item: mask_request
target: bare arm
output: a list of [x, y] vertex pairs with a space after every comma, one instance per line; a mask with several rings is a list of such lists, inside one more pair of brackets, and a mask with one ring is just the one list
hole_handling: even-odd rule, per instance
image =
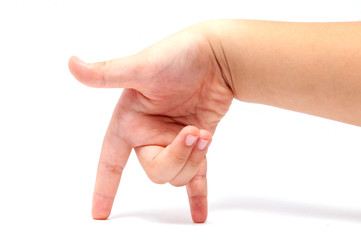
[[234, 20], [211, 21], [205, 24], [210, 28], [210, 41], [225, 78], [237, 99], [248, 102], [260, 103], [323, 117], [361, 126], [361, 22], [335, 23], [296, 23]]

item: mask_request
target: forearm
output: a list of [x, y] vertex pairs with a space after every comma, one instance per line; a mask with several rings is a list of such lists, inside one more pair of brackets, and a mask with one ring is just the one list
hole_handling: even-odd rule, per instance
[[208, 23], [213, 33], [211, 42], [215, 49], [215, 53], [224, 73], [225, 78], [237, 99], [244, 101], [265, 104], [319, 116], [361, 126], [361, 22], [347, 23], [295, 23], [233, 20], [225, 20]]

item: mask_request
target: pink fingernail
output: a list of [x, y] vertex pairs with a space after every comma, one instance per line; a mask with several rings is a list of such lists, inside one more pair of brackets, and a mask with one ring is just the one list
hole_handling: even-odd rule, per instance
[[208, 144], [209, 142], [209, 140], [205, 140], [202, 139], [198, 142], [197, 146], [198, 144], [198, 149], [200, 150], [204, 150]]
[[185, 138], [185, 144], [188, 146], [192, 146], [198, 138], [197, 136], [189, 135]]

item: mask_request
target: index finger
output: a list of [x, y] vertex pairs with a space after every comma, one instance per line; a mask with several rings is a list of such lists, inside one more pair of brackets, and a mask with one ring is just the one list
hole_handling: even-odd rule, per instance
[[93, 196], [92, 215], [93, 218], [99, 220], [104, 220], [108, 218], [110, 214], [114, 200], [116, 194], [123, 170], [126, 164], [132, 149], [123, 136], [121, 136], [121, 130], [118, 124], [117, 116], [118, 112], [116, 107], [111, 120], [104, 139], [100, 158], [98, 167], [95, 187]]

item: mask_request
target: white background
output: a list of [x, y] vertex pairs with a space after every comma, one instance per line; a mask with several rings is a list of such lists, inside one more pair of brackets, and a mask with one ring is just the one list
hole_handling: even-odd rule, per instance
[[338, 21], [361, 20], [361, 8], [358, 0], [326, 1], [275, 1], [263, 0], [235, 1], [227, 0], [209, 1], [148, 1], [144, 0], [126, 1], [57, 1], [53, 0], [35, 1], [0, 1], [0, 239], [198, 239], [354, 239], [361, 238], [361, 128], [341, 123], [270, 107], [234, 101], [231, 109], [218, 128], [208, 155], [209, 169], [209, 216], [206, 224], [192, 224], [185, 189], [153, 184], [147, 178], [133, 154], [125, 170], [110, 220], [106, 221], [95, 221], [90, 218], [91, 201], [97, 163], [104, 134], [114, 106], [122, 89], [94, 89], [83, 86], [70, 75], [67, 66], [68, 57], [76, 55], [90, 62], [103, 60], [132, 54], [153, 43], [191, 24], [208, 19], [231, 18], [294, 21]]

